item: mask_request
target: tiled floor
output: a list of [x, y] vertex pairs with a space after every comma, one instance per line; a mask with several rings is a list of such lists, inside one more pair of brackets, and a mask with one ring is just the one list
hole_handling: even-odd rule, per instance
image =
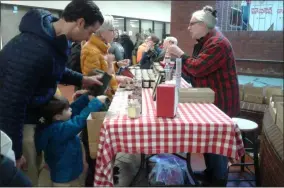
[[[120, 187], [124, 187], [129, 186], [131, 182], [135, 175], [138, 171], [140, 163], [140, 155], [133, 155], [121, 153], [119, 153], [116, 158], [115, 165], [119, 167], [120, 167], [120, 174], [118, 175], [119, 179], [119, 183], [114, 186]], [[194, 171], [199, 171], [205, 169], [205, 165], [204, 163], [203, 156], [200, 154], [192, 154], [191, 159], [191, 164]], [[243, 181], [239, 182], [228, 182], [227, 186], [230, 187], [251, 187], [255, 186], [255, 182], [250, 182]], [[146, 176], [146, 171], [144, 168], [137, 181], [133, 186], [137, 186], [138, 187], [143, 186], [147, 186], [148, 182]], [[240, 174], [238, 173], [230, 173], [229, 175], [229, 179], [233, 179], [240, 178]], [[235, 172], [239, 170], [237, 167], [231, 167], [229, 172]], [[246, 179], [253, 179], [249, 175], [245, 174]]]
[[[130, 183], [132, 179], [133, 179], [139, 168], [140, 162], [140, 155], [133, 155], [121, 153], [119, 153], [116, 157], [115, 165], [120, 166], [119, 182], [116, 186], [122, 187], [129, 186]], [[203, 160], [203, 155], [199, 154], [192, 154], [191, 159], [191, 165], [193, 170], [196, 171], [200, 171], [205, 169], [204, 158]], [[72, 95], [74, 91], [74, 87], [72, 86], [67, 86], [59, 85], [59, 89], [60, 89], [62, 94], [71, 102], [72, 100]], [[250, 182], [243, 181], [239, 182], [228, 182], [227, 186], [230, 187], [250, 187], [255, 186], [255, 182]], [[146, 176], [146, 171], [144, 168], [137, 181], [133, 186], [147, 186], [148, 182]], [[230, 173], [229, 175], [229, 179], [233, 179], [240, 178], [240, 174], [238, 173]], [[240, 169], [237, 167], [231, 167], [230, 172], [238, 171]], [[247, 177], [247, 179], [252, 179], [252, 177]]]

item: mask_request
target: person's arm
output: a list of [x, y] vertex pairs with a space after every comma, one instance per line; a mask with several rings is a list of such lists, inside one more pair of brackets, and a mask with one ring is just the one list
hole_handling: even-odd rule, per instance
[[185, 73], [193, 75], [195, 77], [201, 77], [206, 76], [211, 73], [215, 71], [221, 67], [226, 63], [227, 59], [226, 51], [228, 51], [227, 47], [220, 43], [210, 43], [204, 50], [199, 53], [198, 57], [194, 58], [184, 54], [181, 57], [183, 61], [183, 65], [182, 68]]
[[114, 61], [116, 62], [113, 62], [113, 70], [116, 75], [117, 73], [118, 72], [120, 68], [118, 64], [118, 61]]
[[144, 52], [144, 48], [141, 46], [138, 47], [137, 56], [137, 63], [140, 63], [141, 60]]
[[87, 106], [90, 101], [88, 95], [86, 94], [84, 94], [82, 95], [70, 105], [70, 107], [72, 110], [72, 117], [80, 114], [81, 111]]
[[70, 70], [72, 69], [67, 68], [66, 67], [60, 82], [64, 84], [72, 85], [80, 87], [82, 83], [83, 76], [82, 74], [75, 71]]
[[161, 52], [158, 56], [159, 57], [155, 58], [155, 60], [153, 61], [158, 62], [163, 61], [165, 56], [165, 51], [164, 50], [162, 51]]
[[62, 123], [59, 128], [60, 135], [62, 135], [60, 139], [63, 142], [77, 135], [87, 124], [86, 120], [91, 112], [97, 112], [103, 107], [103, 103], [96, 98], [94, 98], [94, 99], [90, 101], [88, 105], [80, 112], [80, 114], [73, 117], [69, 120]]
[[[114, 93], [117, 90], [118, 84], [115, 74], [114, 70], [114, 66], [113, 61], [107, 61], [109, 60], [105, 61], [104, 59], [102, 59], [101, 66], [101, 70], [108, 73], [110, 75], [112, 76], [112, 79], [110, 81], [110, 86]], [[112, 67], [111, 68], [108, 66], [112, 65]], [[112, 73], [113, 74], [110, 74], [110, 70]]]
[[[1, 85], [0, 100], [0, 129], [6, 133], [13, 141], [13, 149], [15, 153], [16, 160], [20, 159], [22, 155], [22, 147], [23, 127], [27, 106], [30, 102], [35, 90], [38, 85], [41, 78], [50, 67], [52, 60], [50, 56], [45, 52], [41, 49], [31, 49], [32, 47], [28, 48], [31, 50], [33, 55], [31, 58], [19, 57], [12, 58], [7, 66], [5, 79]], [[17, 60], [19, 59], [21, 58], [21, 61]]]

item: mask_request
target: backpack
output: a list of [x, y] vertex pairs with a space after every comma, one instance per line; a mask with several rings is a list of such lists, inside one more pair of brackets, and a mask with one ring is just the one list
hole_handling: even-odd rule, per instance
[[79, 43], [73, 43], [71, 49], [71, 53], [68, 58], [67, 65], [66, 64], [67, 68], [68, 68], [72, 70], [77, 72], [82, 73], [81, 70], [80, 58], [81, 52], [81, 44]]

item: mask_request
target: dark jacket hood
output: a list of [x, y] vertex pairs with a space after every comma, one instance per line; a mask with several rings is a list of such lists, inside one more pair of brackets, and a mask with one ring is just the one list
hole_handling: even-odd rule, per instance
[[59, 20], [59, 19], [55, 17], [48, 11], [41, 9], [32, 9], [25, 14], [22, 19], [19, 26], [19, 29], [21, 33], [31, 33], [36, 35], [45, 40], [58, 50], [63, 53], [66, 54], [66, 49], [68, 48], [69, 44], [69, 43], [65, 35], [56, 36], [56, 34], [53, 26], [53, 22], [55, 22]]

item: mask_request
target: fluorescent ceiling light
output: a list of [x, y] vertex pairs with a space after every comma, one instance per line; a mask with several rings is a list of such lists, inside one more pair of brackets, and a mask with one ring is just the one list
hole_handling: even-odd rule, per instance
[[119, 20], [123, 19], [125, 18], [113, 18]]
[[130, 22], [138, 22], [140, 20], [130, 20]]

